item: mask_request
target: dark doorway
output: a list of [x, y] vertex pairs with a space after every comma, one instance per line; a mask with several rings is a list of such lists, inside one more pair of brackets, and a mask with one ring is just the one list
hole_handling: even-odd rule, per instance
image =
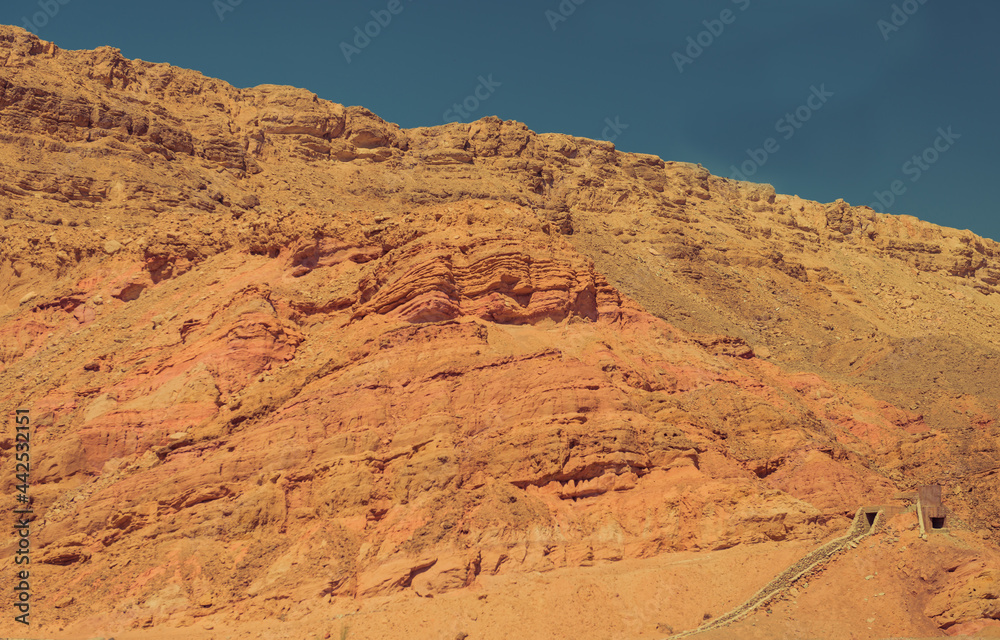
[[877, 512], [867, 512], [865, 514], [869, 528], [873, 525], [877, 516]]
[[930, 517], [931, 524], [932, 529], [940, 529], [944, 528], [945, 521], [945, 517]]

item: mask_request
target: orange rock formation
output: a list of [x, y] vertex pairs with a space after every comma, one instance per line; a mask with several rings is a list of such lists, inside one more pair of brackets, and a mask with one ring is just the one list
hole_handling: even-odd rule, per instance
[[[125, 59], [118, 50], [64, 51], [15, 27], [0, 29], [0, 414], [27, 408], [32, 419], [33, 625], [50, 637], [278, 637], [441, 637], [660, 637], [693, 628], [741, 603], [797, 558], [845, 531], [859, 505], [890, 503], [897, 492], [940, 481], [954, 517], [949, 532], [920, 539], [914, 516], [901, 515], [771, 608], [703, 637], [863, 637], [988, 631], [996, 626], [1000, 388], [1000, 246], [990, 239], [844, 203], [822, 204], [710, 175], [703, 167], [618, 151], [609, 143], [531, 131], [521, 123], [491, 119], [405, 131], [362, 108], [329, 103], [304, 90], [271, 85], [242, 89], [175, 67]], [[5, 513], [15, 509], [14, 436], [9, 428], [0, 442]], [[0, 621], [0, 633], [23, 634], [11, 614]], [[1, 553], [10, 561], [18, 542], [8, 532]]]

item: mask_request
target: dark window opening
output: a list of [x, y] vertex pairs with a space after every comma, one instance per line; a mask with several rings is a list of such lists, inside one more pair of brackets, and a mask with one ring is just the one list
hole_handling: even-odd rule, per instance
[[869, 512], [865, 514], [869, 527], [871, 527], [874, 523], [877, 516], [877, 512]]
[[944, 528], [945, 517], [932, 517], [930, 518], [932, 529], [939, 529]]

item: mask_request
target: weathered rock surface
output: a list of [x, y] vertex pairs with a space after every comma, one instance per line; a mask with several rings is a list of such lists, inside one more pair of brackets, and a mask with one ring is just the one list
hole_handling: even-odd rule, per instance
[[[610, 143], [533, 132], [521, 123], [492, 119], [405, 131], [364, 109], [329, 103], [304, 90], [273, 86], [239, 89], [189, 70], [125, 59], [116, 49], [66, 52], [17, 28], [0, 28], [0, 412], [29, 408], [33, 426], [31, 487], [38, 623], [75, 633], [219, 625], [289, 618], [311, 629], [321, 611], [347, 612], [370, 602], [440, 601], [534, 572], [580, 572], [686, 552], [718, 553], [747, 545], [782, 544], [808, 549], [847, 527], [858, 505], [884, 503], [919, 483], [944, 482], [949, 507], [984, 537], [973, 543], [990, 550], [1000, 529], [998, 469], [1000, 263], [997, 243], [973, 234], [837, 203], [820, 204], [712, 176], [701, 167], [616, 151]], [[886, 633], [907, 634], [997, 618], [985, 590], [997, 565], [985, 562], [974, 575], [900, 594], [923, 618], [896, 622]], [[13, 436], [1, 440], [4, 504], [14, 507]], [[737, 601], [761, 586], [732, 586]]]
[[981, 570], [974, 575], [953, 585], [950, 589], [935, 596], [926, 606], [925, 613], [938, 621], [944, 629], [959, 623], [982, 620], [1000, 620], [1000, 571], [993, 569]]

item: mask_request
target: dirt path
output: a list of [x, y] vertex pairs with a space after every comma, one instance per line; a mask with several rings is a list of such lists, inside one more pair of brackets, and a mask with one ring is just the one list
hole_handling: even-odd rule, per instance
[[873, 523], [869, 526], [864, 509], [858, 509], [851, 526], [846, 534], [825, 544], [806, 555], [777, 576], [745, 602], [727, 613], [699, 627], [670, 636], [668, 640], [685, 637], [726, 626], [743, 618], [784, 592], [807, 573], [816, 567], [827, 562], [840, 552], [857, 546], [858, 542], [878, 530], [885, 521], [885, 513], [879, 510]]

